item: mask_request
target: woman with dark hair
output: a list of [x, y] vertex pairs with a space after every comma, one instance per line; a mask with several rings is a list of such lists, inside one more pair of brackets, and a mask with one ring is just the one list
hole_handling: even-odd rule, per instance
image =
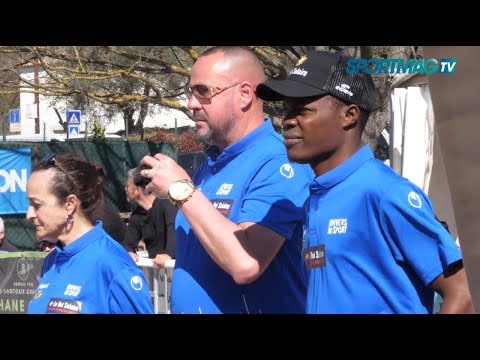
[[35, 225], [37, 239], [58, 239], [56, 248], [45, 258], [38, 287], [33, 298], [29, 304], [28, 313], [59, 313], [63, 314], [108, 313], [153, 313], [153, 308], [149, 293], [148, 285], [142, 272], [125, 250], [104, 231], [101, 222], [95, 220], [95, 211], [103, 202], [101, 182], [97, 181], [98, 177], [97, 169], [91, 164], [67, 154], [59, 155], [50, 154], [34, 167], [27, 184], [27, 195], [29, 205], [26, 217]]

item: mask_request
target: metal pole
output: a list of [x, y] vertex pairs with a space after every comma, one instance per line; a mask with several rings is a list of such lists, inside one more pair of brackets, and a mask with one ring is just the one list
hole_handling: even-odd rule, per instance
[[[35, 88], [35, 101], [37, 109], [37, 115], [35, 119], [35, 134], [39, 134], [40, 132], [40, 112], [39, 99], [38, 88]], [[39, 73], [38, 75], [39, 68], [38, 61], [35, 61], [34, 66], [34, 81], [35, 85], [38, 85], [39, 81]]]
[[46, 124], [44, 121], [43, 126], [43, 140], [45, 143], [46, 139]]
[[177, 122], [177, 118], [175, 118], [175, 128], [174, 132], [175, 146], [175, 153], [177, 156], [178, 159], [178, 133]]
[[5, 119], [2, 119], [2, 126], [3, 142], [7, 141], [6, 140], [6, 136], [5, 123]]
[[66, 115], [66, 120], [67, 124], [66, 129], [66, 138], [68, 141], [69, 137], [69, 129], [68, 116], [68, 112]]

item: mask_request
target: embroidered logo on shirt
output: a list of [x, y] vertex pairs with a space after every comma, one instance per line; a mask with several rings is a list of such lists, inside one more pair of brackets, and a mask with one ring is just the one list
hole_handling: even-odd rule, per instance
[[130, 283], [132, 287], [134, 290], [139, 291], [142, 289], [143, 285], [142, 279], [138, 276], [133, 276], [130, 281]]
[[43, 293], [42, 290], [39, 290], [35, 293], [34, 298], [35, 299], [36, 299], [42, 296]]
[[330, 219], [329, 221], [327, 234], [345, 234], [347, 231], [348, 224], [348, 220], [346, 219]]
[[233, 184], [229, 184], [223, 183], [225, 184], [222, 184], [218, 190], [217, 189], [216, 195], [228, 195], [232, 189], [233, 188]]
[[281, 175], [287, 178], [292, 178], [294, 175], [294, 170], [290, 164], [286, 163], [281, 166], [280, 171]]
[[45, 289], [49, 287], [49, 283], [46, 284], [42, 283], [39, 285], [39, 289]]
[[417, 208], [421, 208], [422, 204], [422, 202], [420, 196], [416, 193], [412, 191], [408, 195], [408, 201], [411, 206]]
[[74, 285], [68, 284], [66, 289], [64, 293], [64, 295], [69, 296], [77, 296], [79, 293], [81, 289], [81, 286]]

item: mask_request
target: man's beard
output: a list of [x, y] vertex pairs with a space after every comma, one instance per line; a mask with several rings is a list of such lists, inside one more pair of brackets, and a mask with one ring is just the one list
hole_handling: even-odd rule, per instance
[[230, 132], [234, 127], [237, 121], [232, 117], [227, 120], [221, 123], [214, 127], [208, 122], [208, 129], [203, 131], [202, 134], [197, 128], [196, 136], [197, 140], [203, 141], [209, 145], [220, 144], [225, 143], [225, 138]]

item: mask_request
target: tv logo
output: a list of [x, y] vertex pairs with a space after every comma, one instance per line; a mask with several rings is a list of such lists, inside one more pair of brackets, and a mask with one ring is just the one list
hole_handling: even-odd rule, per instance
[[408, 59], [408, 60], [396, 58], [378, 59], [373, 58], [369, 59], [359, 58], [351, 58], [347, 60], [346, 74], [353, 74], [363, 72], [370, 74], [412, 74], [416, 73], [425, 74], [432, 74], [436, 72], [447, 74], [451, 74], [455, 73], [457, 60], [456, 58], [448, 58], [437, 60], [432, 58], [428, 59]]
[[456, 66], [456, 59], [440, 59], [440, 67], [438, 72], [441, 73], [445, 73], [450, 74], [455, 72]]

